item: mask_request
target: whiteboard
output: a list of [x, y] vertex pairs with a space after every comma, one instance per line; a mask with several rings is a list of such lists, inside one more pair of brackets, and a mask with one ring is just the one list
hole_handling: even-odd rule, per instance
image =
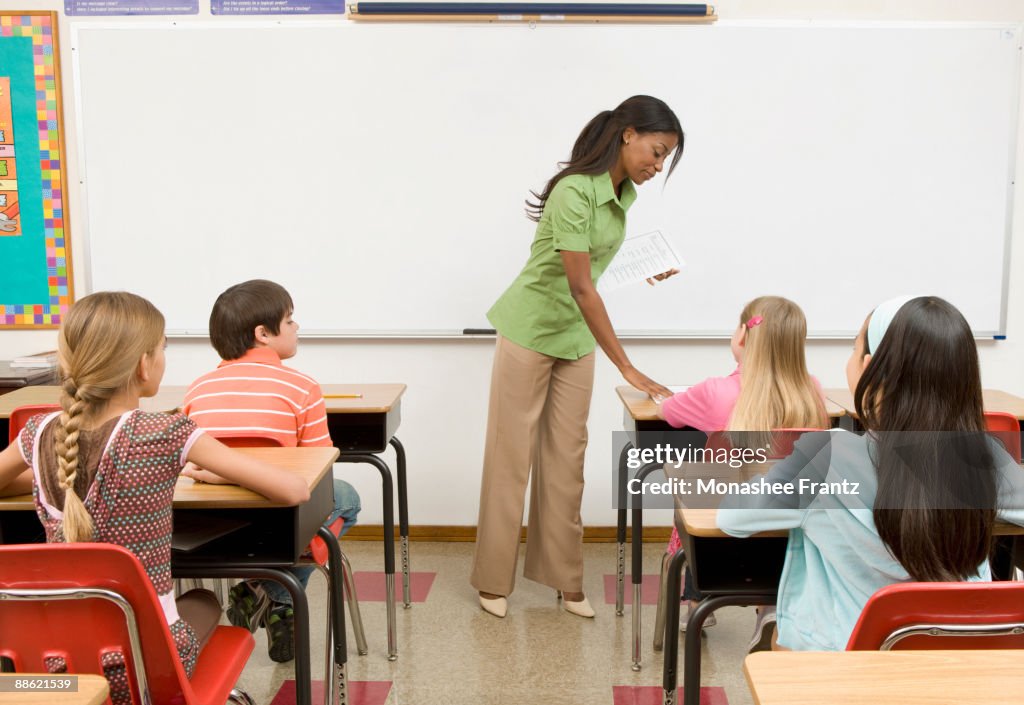
[[588, 118], [637, 92], [659, 96], [677, 111], [686, 133], [686, 149], [675, 175], [643, 185], [629, 215], [627, 236], [661, 229], [687, 264], [680, 276], [653, 288], [642, 285], [610, 293], [606, 301], [615, 328], [625, 336], [705, 336], [731, 333], [744, 302], [763, 293], [789, 296], [805, 309], [812, 335], [853, 335], [871, 306], [894, 294], [932, 292], [958, 304], [979, 336], [1004, 332], [1022, 29], [1015, 25], [798, 24], [616, 25], [270, 23], [233, 21], [114, 25], [73, 23], [74, 72], [86, 229], [88, 290], [127, 289], [149, 297], [164, 312], [171, 333], [202, 334], [215, 296], [231, 284], [257, 276], [279, 281], [291, 291], [305, 333], [369, 335], [447, 335], [489, 326], [484, 314], [525, 264], [535, 225], [524, 217], [523, 201], [550, 178]]

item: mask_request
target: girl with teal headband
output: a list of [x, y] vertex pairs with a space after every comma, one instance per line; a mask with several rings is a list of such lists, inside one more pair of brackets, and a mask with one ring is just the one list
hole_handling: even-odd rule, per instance
[[1024, 472], [985, 431], [978, 357], [971, 330], [960, 312], [943, 299], [927, 296], [886, 301], [868, 317], [857, 336], [846, 371], [858, 414], [867, 432], [864, 436], [838, 430], [804, 435], [789, 457], [775, 465], [765, 479], [809, 488], [811, 483], [846, 481], [847, 491], [833, 494], [799, 491], [793, 497], [751, 496], [726, 498], [716, 516], [719, 527], [731, 536], [744, 537], [767, 530], [789, 529], [789, 543], [778, 595], [778, 620], [774, 646], [797, 650], [843, 650], [868, 597], [885, 585], [907, 581], [990, 581], [989, 559], [996, 519], [1024, 526]]

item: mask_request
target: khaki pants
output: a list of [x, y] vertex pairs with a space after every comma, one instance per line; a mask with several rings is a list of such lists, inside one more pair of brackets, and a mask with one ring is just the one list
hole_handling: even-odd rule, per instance
[[532, 481], [524, 577], [565, 592], [581, 592], [583, 576], [581, 503], [584, 484], [583, 471], [595, 357], [593, 353], [574, 361], [558, 359], [526, 349], [498, 335], [492, 375], [476, 548], [471, 583], [479, 591], [508, 596], [514, 587], [527, 482]]

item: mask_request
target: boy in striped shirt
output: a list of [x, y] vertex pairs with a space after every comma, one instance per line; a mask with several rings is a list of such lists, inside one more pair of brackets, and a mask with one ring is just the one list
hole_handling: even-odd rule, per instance
[[[322, 391], [317, 381], [281, 364], [296, 354], [298, 325], [293, 319], [293, 302], [285, 288], [266, 280], [252, 280], [230, 287], [216, 299], [209, 324], [211, 342], [223, 360], [216, 369], [196, 379], [186, 393], [183, 411], [198, 425], [215, 436], [257, 436], [273, 438], [283, 446], [332, 446]], [[262, 621], [267, 627], [270, 658], [281, 663], [294, 658], [292, 604], [286, 589], [272, 581], [247, 581], [232, 589], [228, 616], [232, 623], [255, 631]], [[344, 517], [343, 533], [355, 523], [361, 502], [354, 488], [344, 481], [334, 479], [335, 510], [324, 525]], [[305, 587], [313, 568], [304, 567], [292, 570]]]

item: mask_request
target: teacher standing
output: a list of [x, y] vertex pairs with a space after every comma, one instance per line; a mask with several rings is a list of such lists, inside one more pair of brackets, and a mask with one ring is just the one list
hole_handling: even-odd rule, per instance
[[[684, 135], [676, 115], [661, 99], [641, 95], [629, 98], [613, 110], [602, 111], [582, 129], [568, 161], [528, 206], [528, 216], [538, 224], [529, 259], [519, 275], [487, 314], [498, 333], [492, 374], [477, 539], [471, 583], [479, 592], [482, 609], [503, 618], [514, 586], [527, 481], [532, 480], [524, 577], [557, 589], [565, 610], [587, 618], [595, 615], [583, 592], [582, 528], [581, 509], [588, 415], [592, 393], [595, 341], [631, 385], [654, 396], [668, 397], [671, 392], [634, 369], [618, 340], [595, 284], [624, 241], [626, 212], [636, 199], [635, 187], [657, 176], [671, 153], [670, 175], [682, 152]], [[673, 270], [654, 277], [659, 281], [678, 272]]]

